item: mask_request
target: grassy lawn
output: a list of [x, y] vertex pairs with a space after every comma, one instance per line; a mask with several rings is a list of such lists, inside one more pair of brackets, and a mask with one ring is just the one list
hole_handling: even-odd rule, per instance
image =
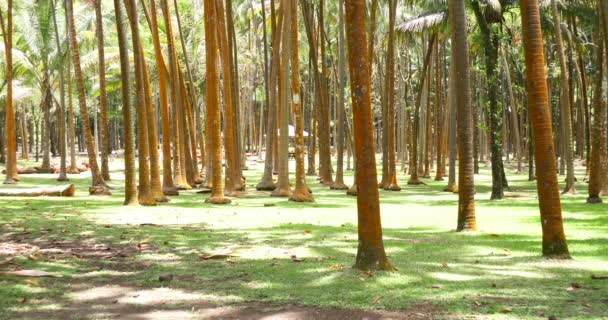
[[[61, 278], [26, 278], [0, 275], [0, 319], [90, 318], [95, 319], [115, 318], [117, 314], [170, 310], [176, 319], [196, 314], [195, 305], [231, 306], [249, 302], [270, 303], [274, 306], [290, 305], [389, 312], [419, 308], [430, 317], [506, 319], [545, 319], [552, 315], [559, 319], [606, 319], [608, 315], [608, 280], [592, 280], [590, 275], [608, 275], [608, 204], [586, 205], [586, 183], [577, 183], [578, 196], [563, 196], [565, 227], [573, 261], [546, 260], [540, 256], [541, 232], [534, 181], [529, 183], [525, 174], [517, 175], [509, 168], [510, 197], [501, 201], [489, 201], [491, 183], [489, 169], [484, 167], [476, 179], [478, 232], [456, 234], [457, 195], [441, 192], [446, 183], [426, 180], [426, 186], [407, 186], [405, 174], [398, 175], [402, 192], [380, 192], [385, 245], [396, 272], [362, 273], [351, 268], [357, 248], [356, 199], [321, 186], [312, 177], [308, 181], [317, 202], [309, 204], [294, 203], [254, 190], [261, 175], [262, 164], [251, 163], [247, 175], [247, 191], [226, 206], [204, 204], [205, 195], [186, 190], [166, 204], [153, 207], [126, 208], [122, 206], [122, 174], [118, 169], [112, 173], [113, 196], [88, 197], [89, 172], [69, 177], [78, 190], [75, 198], [0, 198], [0, 261], [13, 256], [13, 261], [0, 266], [0, 272], [17, 268], [42, 270], [62, 274]], [[57, 184], [55, 175], [23, 175], [18, 188]], [[233, 257], [202, 260], [205, 255], [229, 252]], [[159, 282], [159, 275], [171, 274], [174, 280]], [[347, 184], [352, 181], [352, 172], [347, 172]], [[132, 319], [149, 319], [140, 314]]]

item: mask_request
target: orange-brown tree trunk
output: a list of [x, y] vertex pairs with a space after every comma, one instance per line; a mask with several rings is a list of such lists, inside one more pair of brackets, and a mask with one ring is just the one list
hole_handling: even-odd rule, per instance
[[366, 52], [365, 7], [363, 0], [351, 0], [346, 2], [346, 25], [348, 44], [352, 104], [354, 116], [354, 132], [357, 160], [357, 167], [356, 171], [359, 190], [357, 198], [358, 212], [358, 233], [359, 243], [355, 267], [362, 270], [393, 270], [392, 266], [387, 259], [383, 243], [380, 213], [378, 183], [377, 178], [371, 104], [371, 83], [370, 74], [360, 70], [369, 70], [369, 63], [367, 55], [357, 53]]
[[542, 251], [544, 256], [569, 258], [568, 248], [563, 227], [560, 195], [556, 172], [556, 165], [551, 124], [551, 113], [549, 107], [542, 36], [540, 21], [539, 5], [537, 0], [521, 0], [522, 23], [526, 69], [528, 101], [535, 148], [534, 152], [537, 171], [537, 186], [543, 235]]
[[212, 192], [210, 197], [206, 199], [206, 202], [216, 204], [226, 204], [232, 202], [224, 196], [224, 184], [222, 180], [221, 137], [219, 99], [219, 79], [217, 67], [218, 61], [218, 24], [216, 0], [204, 0], [204, 22], [206, 51], [206, 114], [212, 127], [207, 128], [212, 139], [210, 142], [210, 156], [213, 163], [212, 168]]
[[6, 177], [3, 184], [16, 184], [19, 180], [16, 163], [17, 160], [16, 151], [17, 153], [15, 119], [15, 112], [13, 102], [12, 73], [12, 21], [12, 0], [7, 0], [7, 16], [6, 27], [4, 21], [0, 21], [2, 28], [5, 48], [6, 66], [6, 80], [7, 84], [6, 107], [5, 119], [6, 129], [6, 136], [7, 158]]

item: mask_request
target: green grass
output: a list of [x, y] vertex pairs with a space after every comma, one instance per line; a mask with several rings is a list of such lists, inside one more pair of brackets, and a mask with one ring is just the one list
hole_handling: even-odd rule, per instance
[[[77, 187], [75, 198], [0, 198], [0, 246], [32, 245], [62, 240], [84, 248], [93, 248], [95, 244], [112, 247], [109, 252], [134, 251], [133, 256], [104, 258], [69, 256], [55, 256], [51, 253], [16, 258], [22, 267], [58, 272], [65, 278], [40, 279], [38, 284], [24, 282], [24, 278], [0, 276], [0, 314], [0, 318], [15, 319], [25, 314], [65, 309], [77, 300], [83, 291], [108, 284], [141, 288], [167, 287], [196, 295], [218, 304], [248, 301], [262, 301], [326, 307], [399, 310], [430, 302], [454, 317], [504, 318], [544, 318], [553, 314], [559, 319], [600, 319], [608, 316], [608, 280], [591, 280], [592, 274], [608, 274], [608, 204], [586, 205], [586, 183], [577, 183], [579, 195], [562, 197], [566, 233], [573, 260], [546, 260], [540, 256], [541, 232], [534, 182], [527, 182], [527, 175], [508, 174], [511, 190], [525, 197], [489, 201], [491, 179], [487, 167], [477, 177], [476, 211], [480, 232], [455, 233], [457, 195], [441, 192], [446, 182], [425, 181], [427, 185], [407, 187], [405, 175], [399, 174], [401, 192], [380, 192], [385, 248], [397, 272], [366, 274], [352, 269], [357, 246], [356, 199], [321, 186], [312, 178], [308, 180], [317, 202], [309, 204], [295, 203], [253, 191], [261, 173], [261, 164], [252, 164], [255, 170], [246, 171], [248, 192], [226, 206], [204, 204], [205, 195], [185, 191], [169, 203], [154, 207], [125, 208], [121, 206], [123, 198], [121, 172], [112, 172], [113, 197], [90, 197], [87, 193], [90, 173], [70, 177]], [[54, 175], [23, 175], [19, 187], [57, 185]], [[200, 260], [199, 254], [233, 250], [238, 256], [229, 260]], [[177, 279], [167, 284], [157, 282], [160, 273], [173, 273]], [[136, 244], [145, 241], [149, 247], [140, 253], [134, 250]], [[101, 302], [89, 297], [86, 304], [93, 310]], [[301, 258], [302, 262], [292, 262], [291, 255]], [[82, 251], [100, 254], [99, 248]], [[511, 308], [511, 313], [500, 313], [505, 308]], [[353, 179], [349, 171], [346, 183]]]

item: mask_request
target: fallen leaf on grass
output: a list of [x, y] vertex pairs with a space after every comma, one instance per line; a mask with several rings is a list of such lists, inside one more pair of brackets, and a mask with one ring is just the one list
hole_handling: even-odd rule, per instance
[[299, 263], [304, 261], [304, 259], [300, 258], [299, 258], [295, 255], [291, 255], [291, 260], [294, 262]]
[[25, 303], [29, 300], [25, 297], [21, 297], [16, 300], [20, 303]]
[[499, 235], [494, 233], [491, 233], [487, 235], [490, 235], [488, 236], [495, 237], [499, 237]]
[[608, 275], [593, 275], [592, 274], [591, 279], [597, 280], [601, 280], [608, 279]]
[[0, 272], [0, 275], [10, 276], [25, 277], [63, 277], [63, 275], [56, 273], [49, 272], [38, 270], [20, 270], [18, 271], [12, 271]]
[[28, 280], [24, 280], [23, 283], [29, 285], [33, 286], [37, 286], [39, 285], [39, 281], [38, 280], [30, 279], [26, 279]]
[[498, 312], [503, 313], [510, 313], [512, 312], [512, 308], [508, 307], [502, 309]]
[[238, 257], [238, 255], [232, 252], [228, 253], [224, 253], [206, 254], [200, 255], [199, 258], [203, 260], [225, 259], [232, 257]]
[[449, 266], [447, 262], [442, 262], [441, 265], [445, 268], [449, 268]]
[[334, 264], [329, 267], [328, 266], [328, 270], [340, 270], [344, 269], [344, 265], [340, 263], [336, 263], [338, 264]]
[[303, 231], [305, 232], [303, 233], [307, 234], [311, 234], [313, 231], [309, 229]]
[[482, 305], [482, 303], [478, 301], [474, 301], [473, 303], [477, 306], [478, 306], [478, 307]]
[[382, 298], [380, 296], [376, 296], [373, 300], [373, 303], [376, 304], [380, 302]]
[[375, 274], [371, 271], [362, 271], [361, 274], [362, 276], [373, 277], [374, 275]]
[[433, 284], [431, 287], [431, 288], [436, 289], [440, 289], [442, 286], [438, 284]]

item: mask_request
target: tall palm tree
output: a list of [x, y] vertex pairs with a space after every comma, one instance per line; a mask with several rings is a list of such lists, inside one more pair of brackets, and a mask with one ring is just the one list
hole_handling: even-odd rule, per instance
[[279, 120], [278, 124], [279, 134], [279, 142], [278, 175], [277, 186], [271, 195], [277, 197], [287, 197], [291, 196], [291, 189], [289, 183], [288, 150], [288, 145], [289, 139], [288, 135], [290, 96], [289, 83], [289, 74], [290, 64], [289, 64], [291, 45], [290, 41], [291, 37], [292, 17], [292, 11], [290, 8], [291, 0], [282, 0], [283, 19], [281, 29], [281, 54], [278, 62], [280, 75], [279, 92]]
[[542, 248], [543, 255], [550, 257], [570, 258], [563, 226], [560, 196], [556, 172], [556, 165], [551, 124], [551, 115], [549, 107], [542, 36], [540, 21], [539, 5], [537, 0], [521, 0], [521, 9], [524, 49], [525, 55], [528, 102], [531, 123], [535, 148], [534, 152], [537, 171], [537, 186], [543, 235]]
[[303, 134], [304, 130], [303, 125], [302, 96], [300, 90], [300, 82], [298, 48], [298, 37], [297, 0], [292, 0], [296, 3], [291, 4], [291, 40], [290, 60], [292, 73], [291, 81], [292, 99], [292, 109], [295, 115], [295, 140], [296, 174], [296, 182], [295, 189], [289, 200], [299, 202], [312, 202], [314, 199], [308, 188], [306, 181], [306, 175], [304, 165], [304, 138]]
[[133, 120], [133, 108], [131, 104], [130, 87], [130, 77], [129, 58], [124, 19], [120, 0], [114, 0], [115, 15], [120, 59], [122, 104], [123, 128], [124, 132], [123, 136], [125, 149], [124, 153], [125, 163], [125, 196], [124, 205], [133, 206], [138, 205], [138, 201], [137, 182], [135, 178], [136, 169], [135, 166], [135, 142]]
[[[13, 30], [12, 25], [12, 0], [7, 0], [7, 10], [6, 25], [3, 20], [1, 22], [5, 48], [6, 66], [6, 80], [7, 84], [6, 107], [5, 117], [6, 125], [6, 138], [7, 156], [6, 177], [3, 184], [16, 184], [19, 179], [17, 172], [16, 161], [16, 155], [17, 149], [16, 140], [15, 117], [15, 112], [13, 104], [13, 95], [12, 74], [13, 70], [12, 59], [12, 34]], [[0, 11], [0, 20], [3, 15]]]
[[392, 266], [387, 259], [383, 244], [379, 200], [379, 196], [376, 166], [371, 104], [371, 83], [370, 74], [360, 70], [369, 70], [369, 63], [367, 55], [357, 53], [366, 52], [365, 9], [364, 0], [352, 0], [346, 2], [346, 29], [349, 57], [349, 65], [354, 123], [354, 134], [357, 159], [357, 167], [356, 171], [359, 190], [357, 198], [358, 214], [358, 233], [359, 243], [355, 267], [364, 270], [393, 270]]
[[81, 67], [79, 50], [75, 27], [75, 22], [73, 8], [73, 0], [66, 0], [66, 14], [68, 18], [68, 25], [70, 42], [77, 87], [80, 113], [82, 120], [82, 126], [84, 130], [85, 142], [87, 150], [92, 177], [92, 184], [89, 190], [90, 194], [103, 195], [108, 195], [110, 192], [100, 172], [96, 157], [95, 150], [94, 141], [89, 121], [88, 109], [87, 107], [84, 86], [84, 80]]
[[96, 23], [96, 33], [98, 53], [99, 73], [99, 97], [101, 121], [100, 136], [101, 171], [102, 175], [105, 180], [110, 180], [109, 166], [108, 161], [108, 153], [110, 152], [108, 132], [107, 102], [106, 85], [104, 37], [102, 12], [101, 4], [102, 0], [94, 0]]
[[570, 99], [569, 75], [564, 46], [562, 38], [561, 25], [561, 19], [556, 0], [551, 0], [552, 14], [553, 12], [554, 33], [557, 49], [557, 53], [560, 64], [560, 71], [561, 89], [562, 97], [560, 98], [561, 108], [561, 120], [563, 144], [567, 171], [566, 185], [562, 193], [576, 194], [575, 184], [572, 139], [572, 127]]
[[459, 162], [459, 180], [458, 178], [459, 192], [458, 221], [457, 230], [459, 231], [476, 229], [474, 194], [473, 147], [473, 115], [471, 99], [469, 56], [469, 51], [467, 37], [467, 23], [464, 0], [449, 0], [451, 35], [453, 46], [453, 59], [455, 75], [453, 79], [456, 99], [456, 108], [458, 112], [458, 136], [460, 140], [458, 144]]
[[[594, 113], [591, 139], [592, 141], [591, 147], [590, 162], [588, 194], [587, 203], [602, 203], [601, 194], [603, 176], [606, 170], [605, 163], [602, 163], [602, 144], [606, 143], [603, 136], [602, 130], [603, 123], [606, 118], [606, 107], [602, 100], [602, 94], [595, 94], [593, 104]], [[595, 87], [596, 92], [601, 92], [602, 88], [604, 71], [604, 43], [596, 32], [594, 39], [600, 41], [593, 41], [598, 44], [595, 51], [597, 60], [596, 64]]]
[[337, 146], [337, 156], [336, 177], [334, 182], [331, 186], [331, 189], [342, 190], [348, 190], [349, 188], [344, 182], [343, 176], [344, 142], [345, 128], [344, 124], [345, 120], [345, 110], [344, 101], [346, 77], [345, 70], [345, 62], [346, 56], [345, 52], [344, 25], [344, 9], [343, 0], [339, 0], [338, 3], [339, 8], [338, 37], [338, 104], [336, 105], [337, 111], [337, 130], [335, 139]]
[[[159, 96], [161, 112], [162, 143], [163, 163], [163, 193], [166, 195], [178, 195], [178, 192], [173, 181], [171, 162], [171, 145], [169, 119], [169, 112], [167, 90], [166, 84], [167, 78], [165, 61], [163, 57], [158, 28], [157, 14], [156, 9], [155, 0], [150, 0], [150, 6], [149, 17], [155, 56], [158, 80]], [[200, 151], [204, 153], [205, 150]], [[146, 8], [144, 4], [144, 9]]]
[[395, 58], [394, 40], [395, 36], [395, 26], [397, 2], [396, 0], [389, 0], [389, 23], [387, 56], [386, 69], [387, 67], [386, 76], [387, 108], [387, 123], [383, 125], [387, 126], [387, 145], [382, 149], [386, 148], [387, 150], [386, 154], [388, 158], [387, 167], [388, 176], [387, 177], [386, 184], [383, 186], [384, 190], [393, 191], [400, 191], [401, 189], [397, 182], [396, 173], [395, 135], [395, 74], [395, 68], [394, 64]]
[[59, 58], [59, 70], [60, 92], [60, 104], [58, 104], [57, 116], [60, 156], [60, 164], [59, 175], [57, 179], [59, 181], [68, 181], [66, 163], [66, 145], [65, 122], [65, 89], [64, 66], [64, 58], [59, 36], [57, 18], [56, 10], [57, 11], [56, 1], [52, 0], [53, 30], [54, 28], [55, 42]]
[[219, 91], [219, 79], [217, 67], [218, 59], [217, 53], [218, 49], [218, 30], [217, 26], [218, 20], [215, 0], [204, 0], [204, 22], [206, 51], [206, 116], [209, 120], [210, 127], [206, 128], [211, 133], [212, 141], [208, 141], [211, 151], [209, 155], [212, 159], [213, 164], [212, 169], [212, 192], [210, 197], [206, 199], [206, 202], [216, 204], [227, 204], [232, 201], [224, 196], [224, 187], [222, 179], [221, 146], [220, 128]]

